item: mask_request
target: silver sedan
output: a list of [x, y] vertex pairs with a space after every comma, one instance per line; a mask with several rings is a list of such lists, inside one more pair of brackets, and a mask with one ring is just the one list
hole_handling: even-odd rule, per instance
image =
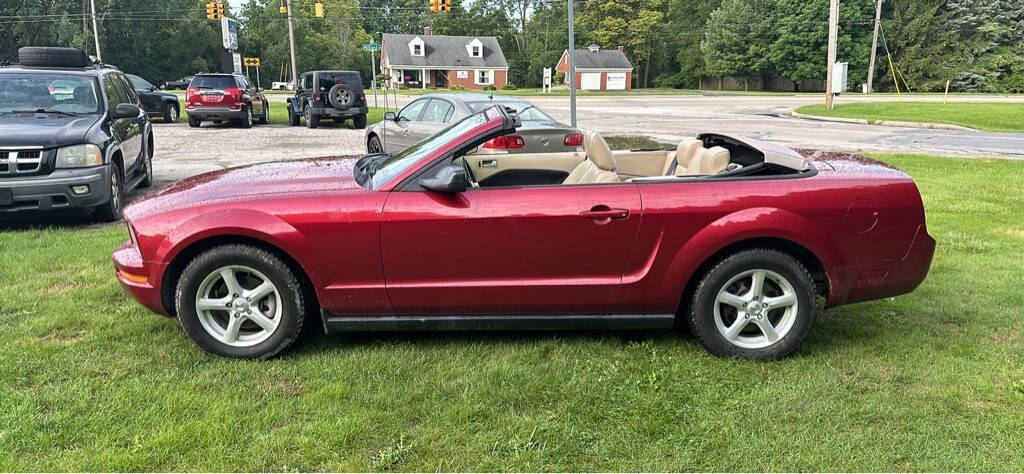
[[513, 97], [481, 93], [445, 93], [441, 94], [427, 94], [412, 101], [396, 113], [390, 111], [382, 121], [369, 128], [366, 133], [366, 144], [368, 153], [390, 153], [399, 152], [432, 135], [467, 116], [492, 105], [499, 105], [515, 109], [519, 114], [523, 124], [517, 134], [500, 137], [484, 144], [477, 153], [557, 153], [576, 152], [581, 150], [583, 137], [580, 131], [557, 121], [525, 100]]

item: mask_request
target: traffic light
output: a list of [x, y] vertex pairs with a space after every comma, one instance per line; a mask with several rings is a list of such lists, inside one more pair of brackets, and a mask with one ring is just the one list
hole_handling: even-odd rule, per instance
[[441, 1], [442, 0], [430, 0], [430, 11], [435, 13], [440, 11]]
[[223, 18], [224, 18], [224, 7], [223, 3], [219, 2], [216, 3], [217, 17], [218, 19]]
[[206, 5], [207, 19], [212, 20], [216, 19], [216, 7], [215, 3], [211, 1], [211, 2], [207, 3]]
[[451, 10], [451, 1], [449, 0], [440, 0], [439, 12], [444, 13], [449, 13]]
[[315, 13], [315, 17], [319, 18], [323, 18], [324, 16], [324, 7], [322, 3], [318, 1], [317, 1], [314, 6]]

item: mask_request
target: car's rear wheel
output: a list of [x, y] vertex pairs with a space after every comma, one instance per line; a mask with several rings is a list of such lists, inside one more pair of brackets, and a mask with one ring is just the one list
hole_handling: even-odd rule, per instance
[[198, 119], [195, 119], [190, 116], [188, 119], [188, 123], [190, 127], [195, 128], [197, 128], [201, 126], [202, 121]]
[[373, 154], [384, 153], [384, 150], [380, 141], [379, 137], [376, 135], [371, 135], [367, 142], [367, 152]]
[[252, 106], [250, 105], [246, 107], [246, 112], [245, 116], [241, 119], [240, 124], [242, 128], [252, 128], [254, 119], [253, 117]]
[[269, 118], [270, 108], [268, 103], [264, 101], [263, 104], [263, 113], [259, 119], [260, 124], [269, 124]]
[[153, 171], [152, 158], [154, 154], [154, 146], [152, 133], [150, 134], [146, 142], [145, 159], [144, 165], [145, 167], [145, 176], [138, 186], [142, 188], [147, 188], [152, 186], [154, 176]]
[[177, 123], [179, 116], [179, 112], [178, 105], [171, 103], [167, 103], [164, 108], [163, 118], [166, 123]]
[[365, 114], [361, 114], [353, 117], [353, 125], [355, 129], [365, 129], [367, 122], [367, 118]]
[[320, 120], [320, 116], [312, 113], [309, 106], [304, 110], [304, 117], [308, 128], [314, 129], [318, 127]]
[[767, 360], [783, 358], [791, 353], [803, 342], [813, 325], [817, 310], [814, 282], [805, 267], [790, 255], [771, 249], [753, 249], [736, 253], [722, 260], [705, 275], [694, 293], [689, 320], [690, 331], [711, 353], [722, 356]]
[[115, 163], [110, 166], [109, 179], [107, 183], [110, 189], [110, 198], [108, 202], [95, 208], [93, 216], [97, 220], [107, 222], [121, 220], [123, 203], [123, 185], [121, 177], [122, 175], [120, 166]]
[[203, 350], [218, 355], [237, 358], [262, 359], [273, 357], [291, 345], [301, 332], [305, 313], [305, 301], [297, 278], [279, 258], [264, 249], [245, 245], [226, 245], [210, 249], [193, 259], [184, 269], [176, 289], [176, 302], [180, 323], [190, 339]]

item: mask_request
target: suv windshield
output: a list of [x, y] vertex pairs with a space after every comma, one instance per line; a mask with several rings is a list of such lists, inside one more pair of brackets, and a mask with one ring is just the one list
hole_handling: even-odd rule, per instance
[[230, 88], [239, 88], [234, 76], [195, 76], [190, 82], [189, 87], [194, 88], [205, 89], [222, 90]]
[[397, 154], [389, 156], [377, 165], [371, 181], [370, 189], [376, 189], [383, 185], [406, 170], [428, 154], [476, 127], [487, 122], [486, 112], [478, 112], [463, 119]]
[[95, 79], [91, 77], [46, 72], [36, 73], [0, 73], [0, 113], [46, 111], [69, 114], [99, 114], [101, 102]]
[[487, 101], [467, 102], [465, 105], [474, 112], [478, 112], [487, 108], [493, 105], [498, 105], [514, 109], [519, 115], [521, 120], [525, 122], [555, 122], [555, 120], [534, 106], [526, 102], [521, 101], [496, 99], [492, 101]]

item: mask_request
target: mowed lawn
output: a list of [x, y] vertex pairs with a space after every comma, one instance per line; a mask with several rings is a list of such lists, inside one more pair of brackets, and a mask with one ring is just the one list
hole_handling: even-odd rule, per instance
[[890, 101], [892, 102], [878, 102], [838, 104], [830, 111], [825, 109], [824, 105], [807, 105], [799, 108], [795, 111], [802, 114], [819, 116], [863, 119], [871, 121], [900, 121], [945, 124], [957, 125], [985, 131], [1024, 132], [1024, 103], [992, 103], [976, 102], [970, 103], [958, 102], [945, 104], [938, 102]]
[[208, 357], [187, 341], [176, 321], [152, 315], [132, 301], [115, 281], [108, 253], [128, 235], [121, 224], [0, 231], [0, 471], [240, 470], [511, 471], [551, 470], [884, 471], [1024, 471], [1024, 194], [1021, 187], [1024, 162], [883, 154], [880, 158], [912, 173], [924, 194], [930, 232], [939, 243], [930, 276], [914, 294], [826, 311], [794, 357], [773, 364], [714, 358], [687, 335], [672, 331], [608, 332], [311, 335], [282, 357], [263, 363]]

